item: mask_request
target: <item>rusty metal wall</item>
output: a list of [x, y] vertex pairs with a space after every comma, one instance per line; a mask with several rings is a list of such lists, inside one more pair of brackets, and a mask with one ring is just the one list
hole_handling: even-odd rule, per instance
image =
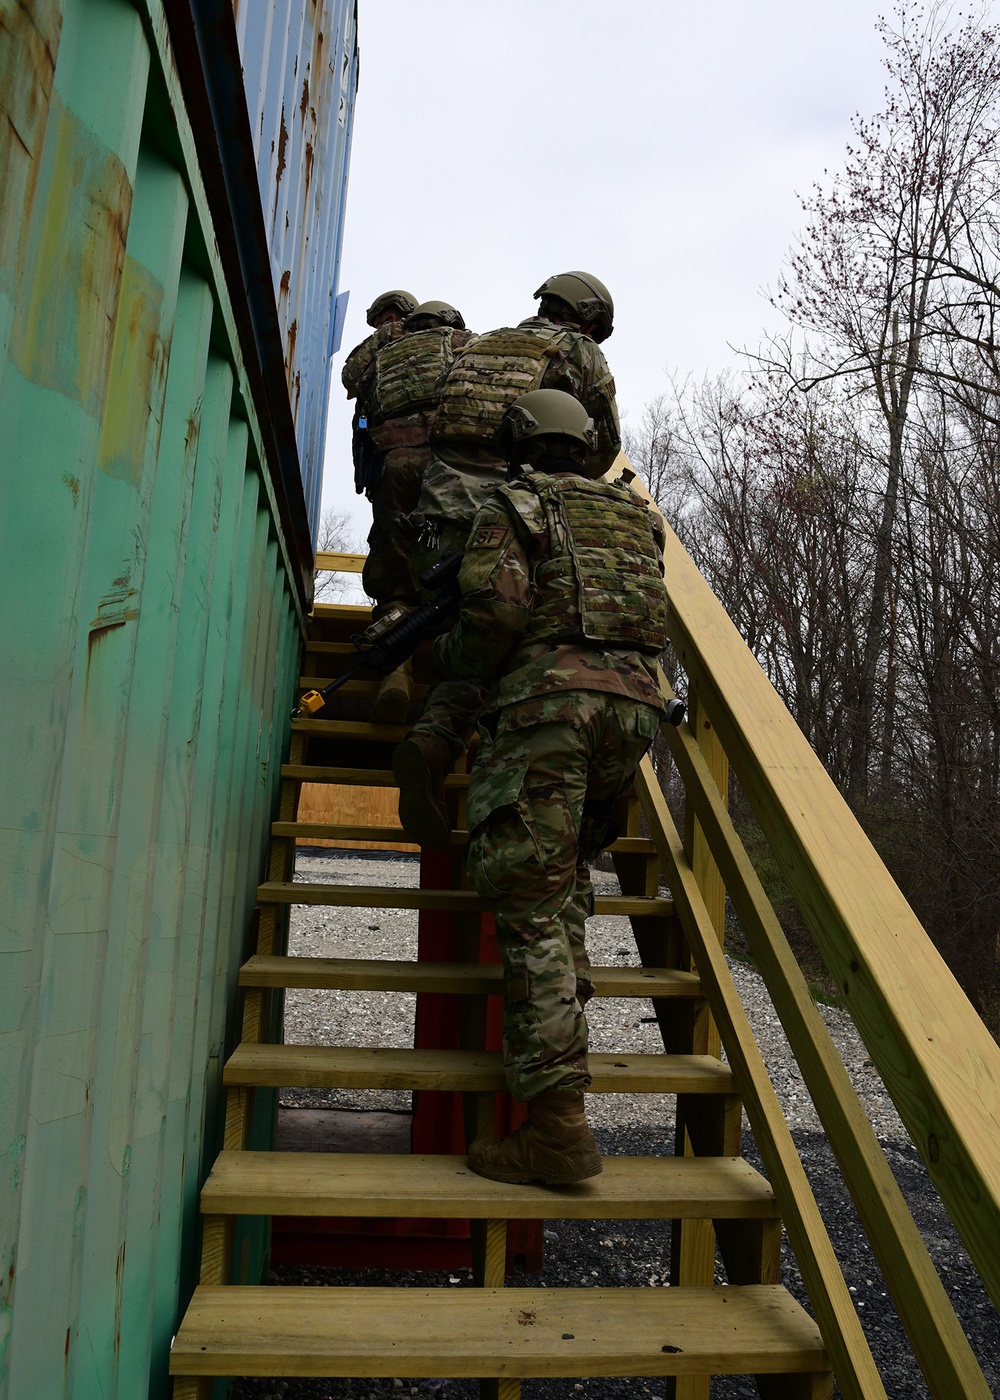
[[318, 519], [339, 264], [358, 67], [356, 0], [235, 0], [234, 6], [263, 207], [265, 211], [272, 273], [285, 347], [285, 364], [308, 506], [315, 533]]
[[[286, 738], [304, 608], [292, 526], [305, 506], [287, 494], [268, 408], [268, 359], [253, 333], [275, 310], [244, 305], [232, 228], [223, 227], [228, 185], [206, 170], [191, 98], [204, 78], [194, 44], [179, 49], [183, 2], [108, 0], [0, 0], [0, 724], [0, 1395], [6, 1400], [139, 1400], [167, 1395], [166, 1350], [192, 1279], [202, 1158], [213, 1154], [220, 1072]], [[271, 397], [284, 390], [279, 356]]]

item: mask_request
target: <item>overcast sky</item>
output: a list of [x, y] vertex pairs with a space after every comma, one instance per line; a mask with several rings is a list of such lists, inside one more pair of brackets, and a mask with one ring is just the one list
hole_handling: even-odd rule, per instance
[[344, 354], [366, 334], [364, 311], [377, 294], [394, 285], [457, 305], [474, 331], [514, 323], [535, 311], [532, 293], [548, 275], [577, 268], [593, 272], [609, 286], [616, 308], [614, 335], [603, 346], [616, 380], [619, 406], [632, 420], [666, 385], [667, 369], [702, 377], [738, 363], [728, 345], [753, 346], [781, 322], [765, 300], [803, 218], [796, 195], [842, 162], [853, 113], [879, 110], [885, 77], [875, 21], [889, 6], [879, 0], [716, 0], [359, 0], [360, 72], [340, 287], [351, 291], [341, 350], [334, 360], [323, 504], [352, 512], [356, 542], [371, 523], [366, 501], [354, 495], [349, 454], [350, 411], [339, 380]]

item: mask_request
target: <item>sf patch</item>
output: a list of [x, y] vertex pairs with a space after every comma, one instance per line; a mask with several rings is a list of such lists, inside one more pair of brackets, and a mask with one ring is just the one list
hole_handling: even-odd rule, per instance
[[467, 548], [472, 549], [494, 550], [503, 549], [511, 540], [513, 536], [513, 530], [509, 527], [498, 525], [484, 525], [473, 530], [468, 542]]

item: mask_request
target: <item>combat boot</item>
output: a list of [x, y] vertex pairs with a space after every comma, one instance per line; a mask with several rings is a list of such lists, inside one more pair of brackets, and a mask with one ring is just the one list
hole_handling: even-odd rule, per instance
[[470, 1145], [468, 1157], [470, 1167], [479, 1175], [508, 1184], [524, 1184], [538, 1182], [549, 1185], [568, 1185], [601, 1174], [603, 1165], [586, 1118], [583, 1093], [571, 1090], [550, 1090], [528, 1101], [528, 1120], [506, 1139], [478, 1139]]
[[406, 660], [400, 667], [386, 675], [382, 681], [370, 714], [371, 722], [378, 724], [403, 724], [406, 720], [407, 709], [412, 695], [412, 669], [410, 660]]
[[412, 733], [397, 746], [393, 758], [393, 772], [399, 788], [399, 818], [407, 836], [422, 847], [434, 849], [446, 848], [450, 843], [451, 823], [445, 800], [445, 779], [452, 767], [451, 751], [447, 743], [434, 734]]

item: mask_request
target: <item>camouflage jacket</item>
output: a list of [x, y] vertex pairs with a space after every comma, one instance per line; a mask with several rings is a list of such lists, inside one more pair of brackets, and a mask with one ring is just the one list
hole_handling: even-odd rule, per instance
[[359, 398], [358, 412], [365, 412], [366, 407], [363, 402], [362, 379], [371, 368], [378, 350], [404, 334], [403, 322], [387, 322], [368, 336], [349, 352], [342, 367], [341, 377], [348, 399]]
[[[531, 524], [526, 501], [517, 502], [517, 494], [540, 500], [527, 481], [493, 491], [475, 517], [459, 575], [462, 600], [458, 623], [434, 644], [434, 659], [445, 676], [454, 679], [475, 679], [491, 686], [490, 708], [499, 708], [561, 690], [593, 690], [617, 693], [659, 708], [664, 704], [656, 678], [656, 658], [633, 649], [588, 641], [584, 635], [547, 636], [529, 640], [533, 612], [543, 606], [536, 584], [546, 562], [560, 554], [540, 503]], [[628, 490], [607, 486], [608, 491]]]

